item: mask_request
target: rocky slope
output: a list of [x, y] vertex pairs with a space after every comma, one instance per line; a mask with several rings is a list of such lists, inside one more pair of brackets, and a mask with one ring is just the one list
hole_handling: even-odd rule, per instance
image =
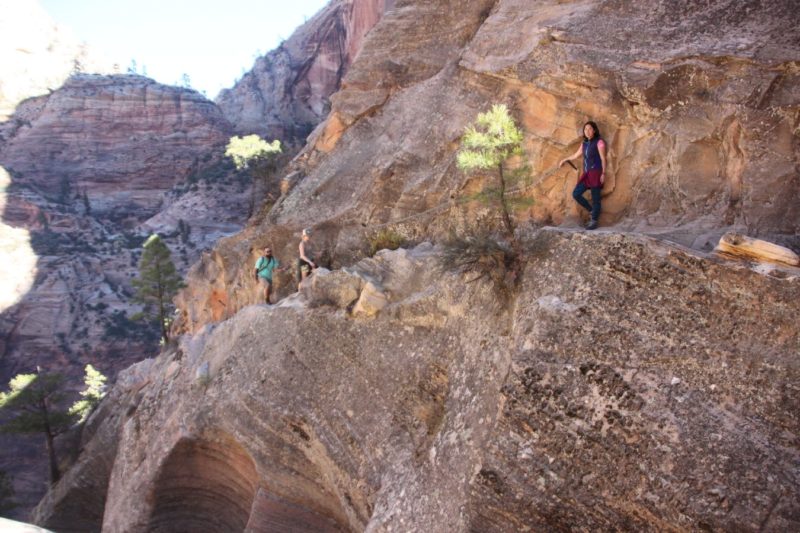
[[307, 135], [327, 116], [330, 109], [329, 96], [340, 88], [341, 80], [361, 48], [365, 36], [388, 8], [394, 4], [394, 0], [333, 0], [297, 31], [280, 46], [257, 60], [254, 66], [234, 87], [222, 91], [216, 102], [239, 133], [255, 133], [270, 139], [280, 139], [291, 144], [304, 143]]
[[331, 116], [315, 131], [295, 165], [304, 177], [259, 226], [220, 244], [191, 274], [191, 288], [182, 301], [188, 330], [232, 314], [251, 302], [252, 282], [240, 266], [253, 260], [252, 249], [268, 241], [286, 257], [294, 257], [300, 227], [317, 227], [317, 240], [334, 264], [348, 264], [365, 252], [370, 235], [381, 227], [412, 240], [497, 225], [497, 212], [459, 201], [478, 188], [480, 180], [466, 178], [455, 168], [454, 155], [464, 127], [495, 102], [507, 103], [523, 130], [533, 180], [525, 192], [535, 200], [532, 208], [517, 213], [517, 223], [575, 225], [578, 215], [570, 193], [576, 178], [574, 171], [554, 168], [559, 159], [575, 151], [581, 126], [587, 118], [597, 121], [609, 145], [610, 174], [605, 188], [601, 224], [658, 235], [698, 249], [710, 250], [725, 230], [763, 237], [798, 248], [800, 177], [798, 170], [800, 109], [796, 84], [800, 41], [797, 11], [787, 2], [723, 2], [683, 5], [680, 16], [656, 2], [595, 1], [534, 3], [510, 0], [477, 0], [469, 2], [403, 2], [387, 13], [368, 36], [363, 49], [332, 102]]
[[[251, 189], [248, 178], [222, 159], [222, 146], [235, 131], [251, 133], [246, 125], [231, 124], [217, 106], [194, 91], [161, 85], [138, 75], [101, 76], [76, 74], [80, 70], [98, 70], [87, 47], [74, 44], [34, 3], [6, 2], [0, 12], [0, 53], [13, 59], [0, 75], [0, 105], [8, 116], [0, 117], [0, 265], [0, 382], [18, 373], [31, 371], [36, 365], [66, 373], [77, 388], [84, 364], [91, 363], [109, 375], [157, 351], [156, 331], [128, 318], [139, 308], [129, 302], [142, 238], [155, 230], [165, 236], [179, 270], [184, 271], [220, 237], [239, 231], [266, 191]], [[285, 58], [269, 67], [261, 60], [248, 80], [268, 76], [271, 84], [294, 88], [261, 110], [286, 121], [286, 132], [301, 117], [306, 129], [318, 124], [327, 96], [338, 87], [365, 34], [382, 12], [384, 3], [336, 1], [269, 57]], [[5, 437], [0, 465], [14, 475], [17, 498], [24, 508], [40, 497], [45, 469], [37, 468], [38, 444], [12, 450], [10, 440]], [[234, 89], [224, 100], [229, 108], [248, 96]]]
[[182, 338], [180, 344], [126, 372], [88, 428], [81, 459], [36, 511], [36, 523], [60, 531], [115, 531], [242, 531], [609, 531], [786, 531], [798, 528], [799, 452], [797, 351], [800, 343], [795, 317], [800, 308], [800, 269], [790, 267], [761, 271], [635, 235], [541, 230], [523, 237], [526, 263], [517, 292], [502, 295], [491, 282], [440, 271], [432, 245], [381, 253], [350, 268], [320, 275], [278, 306], [249, 306], [231, 319]]

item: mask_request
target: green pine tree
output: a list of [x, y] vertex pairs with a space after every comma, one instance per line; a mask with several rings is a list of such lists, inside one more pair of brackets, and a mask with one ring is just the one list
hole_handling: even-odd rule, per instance
[[277, 157], [282, 151], [280, 140], [274, 140], [271, 144], [254, 134], [242, 137], [235, 136], [231, 138], [226, 148], [225, 155], [233, 160], [237, 170], [249, 170], [252, 174], [254, 181], [254, 185], [251, 192], [250, 211], [251, 216], [255, 208], [256, 184], [260, 182], [266, 191], [269, 178], [273, 175], [276, 169]]
[[57, 373], [43, 373], [38, 372], [33, 374], [19, 374], [9, 382], [9, 391], [0, 393], [0, 409], [7, 409], [15, 415], [5, 423], [0, 430], [5, 433], [43, 433], [45, 437], [50, 466], [51, 481], [55, 483], [61, 477], [55, 447], [55, 437], [69, 429], [76, 419], [62, 407], [64, 396], [63, 389], [64, 379], [62, 375]]
[[74, 403], [68, 412], [79, 419], [79, 422], [84, 422], [105, 395], [107, 377], [95, 369], [91, 364], [87, 364], [85, 368], [84, 382], [86, 387], [80, 394], [82, 398]]
[[511, 188], [520, 186], [531, 178], [527, 165], [515, 166], [510, 163], [515, 158], [524, 158], [523, 142], [524, 136], [522, 130], [518, 128], [505, 105], [495, 104], [489, 112], [479, 114], [474, 124], [467, 127], [461, 142], [461, 148], [457, 155], [457, 165], [459, 169], [468, 174], [487, 171], [495, 174], [497, 186], [487, 187], [473, 199], [499, 204], [504, 229], [515, 253], [519, 252], [512, 219], [513, 211], [530, 206], [533, 201], [529, 198], [515, 197]]
[[166, 343], [169, 339], [168, 330], [172, 300], [179, 290], [185, 286], [170, 257], [170, 251], [157, 234], [153, 234], [143, 243], [143, 252], [139, 264], [139, 277], [133, 280], [132, 284], [136, 290], [134, 301], [144, 306], [144, 315], [158, 320], [161, 328], [162, 341]]

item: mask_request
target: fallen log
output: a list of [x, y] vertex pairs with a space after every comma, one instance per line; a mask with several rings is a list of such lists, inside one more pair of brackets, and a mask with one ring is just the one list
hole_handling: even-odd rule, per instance
[[793, 266], [800, 266], [800, 256], [789, 249], [766, 241], [749, 237], [735, 233], [726, 233], [720, 240], [714, 251], [720, 253], [741, 258]]

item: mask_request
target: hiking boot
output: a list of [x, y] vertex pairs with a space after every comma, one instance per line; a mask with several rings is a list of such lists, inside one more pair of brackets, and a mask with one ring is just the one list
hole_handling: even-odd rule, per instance
[[598, 221], [594, 219], [591, 219], [589, 223], [586, 227], [587, 230], [593, 230], [598, 228]]

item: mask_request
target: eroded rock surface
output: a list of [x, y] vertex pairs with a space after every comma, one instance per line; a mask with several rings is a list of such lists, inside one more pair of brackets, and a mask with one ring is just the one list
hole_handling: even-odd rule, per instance
[[[84, 366], [90, 362], [108, 376], [157, 351], [158, 336], [154, 327], [129, 318], [141, 309], [131, 301], [131, 279], [136, 275], [143, 238], [158, 230], [173, 250], [173, 261], [184, 272], [211, 243], [242, 228], [247, 215], [250, 189], [220, 162], [222, 148], [232, 130], [215, 106], [195, 92], [164, 86], [139, 76], [80, 76], [73, 76], [65, 86], [48, 95], [25, 100], [3, 126], [0, 141], [0, 237], [4, 294], [0, 305], [0, 381], [5, 385], [14, 374], [31, 372], [37, 367], [66, 374], [72, 388], [80, 386]], [[14, 477], [17, 499], [24, 510], [41, 497], [46, 472], [38, 452], [42, 440], [3, 436], [0, 466]]]
[[498, 212], [481, 203], [460, 201], [480, 189], [483, 177], [467, 178], [455, 167], [455, 153], [464, 128], [494, 103], [507, 103], [524, 131], [532, 181], [523, 193], [534, 198], [534, 206], [516, 213], [517, 223], [575, 226], [579, 215], [571, 194], [576, 178], [574, 170], [554, 166], [579, 145], [578, 133], [586, 119], [596, 120], [609, 146], [609, 176], [604, 192], [602, 225], [657, 235], [701, 250], [711, 250], [725, 231], [735, 231], [798, 249], [800, 191], [797, 72], [800, 43], [798, 12], [789, 1], [691, 3], [667, 9], [661, 2], [476, 0], [468, 2], [433, 2], [408, 0], [390, 9], [370, 32], [340, 91], [333, 95], [330, 117], [316, 129], [296, 163], [302, 177], [259, 226], [222, 243], [190, 274], [191, 286], [181, 303], [188, 331], [230, 315], [250, 303], [248, 296], [254, 289], [244, 266], [254, 260], [253, 249], [268, 241], [281, 257], [295, 257], [300, 228], [314, 226], [318, 245], [332, 265], [347, 265], [366, 253], [368, 237], [380, 229], [389, 229], [412, 242], [498, 226]]
[[[158, 231], [170, 247], [179, 270], [184, 271], [219, 238], [239, 231], [267, 194], [263, 189], [252, 190], [248, 178], [221, 159], [225, 144], [232, 133], [258, 131], [298, 141], [327, 115], [329, 95], [336, 90], [362, 44], [363, 38], [391, 1], [336, 0], [300, 29], [281, 48], [258, 61], [255, 70], [223, 99], [223, 108], [237, 124], [230, 124], [219, 107], [194, 91], [162, 85], [140, 76], [107, 76], [78, 74], [97, 70], [88, 47], [76, 44], [32, 2], [5, 1], [0, 17], [3, 70], [0, 76], [0, 239], [4, 295], [0, 300], [0, 376], [3, 384], [16, 373], [30, 371], [37, 366], [67, 373], [77, 387], [84, 364], [91, 363], [113, 378], [117, 371], [157, 350], [156, 330], [129, 318], [140, 309], [131, 303], [130, 279], [136, 274], [142, 236]], [[45, 469], [36, 467], [38, 445], [12, 451], [10, 440], [4, 440], [0, 466], [14, 475], [17, 498], [23, 509], [41, 496]]]
[[[119, 415], [99, 435], [104, 448], [118, 450], [112, 464], [106, 454], [85, 454], [67, 477], [109, 476], [102, 528], [112, 531], [180, 530], [190, 526], [194, 516], [216, 515], [210, 530], [272, 531], [291, 526], [300, 531], [738, 530], [786, 531], [796, 529], [800, 486], [797, 366], [800, 269], [766, 276], [744, 266], [643, 237], [547, 230], [525, 237], [526, 268], [512, 300], [504, 299], [490, 283], [438, 271], [435, 247], [387, 252], [305, 284], [301, 293], [275, 306], [248, 306], [231, 319], [191, 335], [153, 361], [133, 406], [118, 393], [102, 406]], [[39, 506], [37, 523], [56, 530], [69, 529], [69, 511], [83, 500], [67, 479], [56, 488], [59, 498]], [[387, 296], [388, 304], [371, 318], [354, 316], [352, 305], [370, 284]], [[197, 368], [208, 365], [209, 381], [197, 380]]]
[[316, 15], [293, 33], [291, 37], [277, 48], [257, 60], [254, 66], [234, 87], [222, 91], [216, 101], [224, 114], [240, 133], [256, 133], [268, 138], [303, 144], [307, 135], [326, 117], [330, 109], [329, 96], [340, 88], [342, 79], [360, 50], [365, 36], [382, 16], [385, 10], [394, 4], [394, 0], [333, 0]]

